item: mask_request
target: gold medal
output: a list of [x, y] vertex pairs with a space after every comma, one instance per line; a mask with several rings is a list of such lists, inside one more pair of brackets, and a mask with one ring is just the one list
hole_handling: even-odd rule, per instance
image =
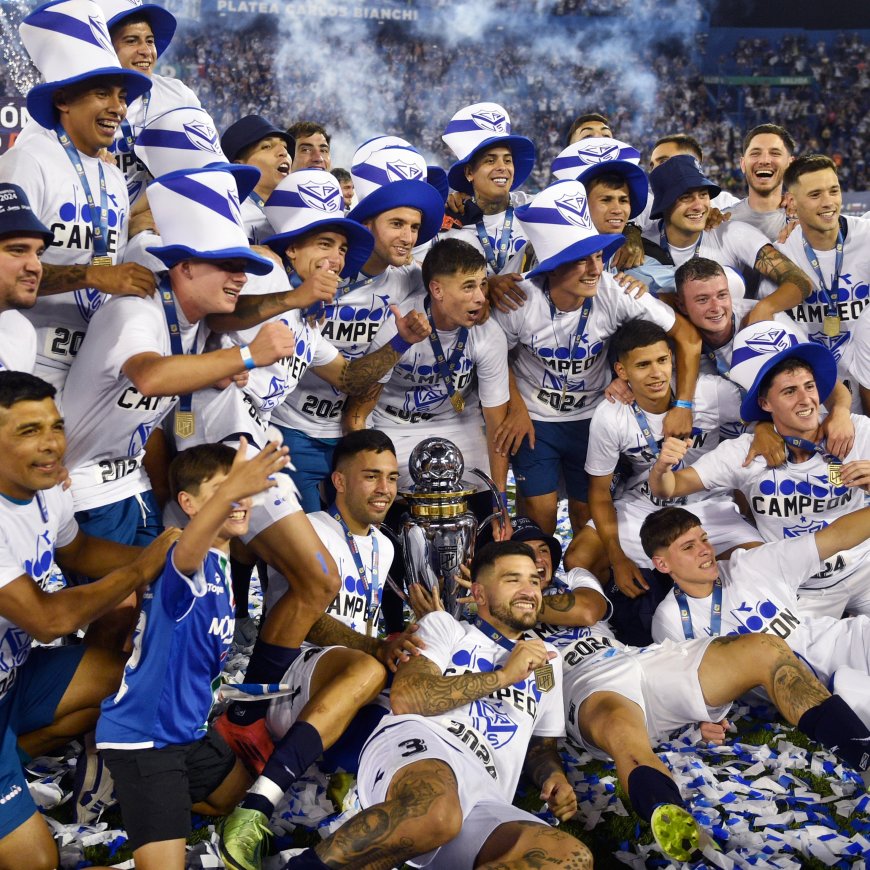
[[555, 685], [554, 670], [552, 665], [548, 663], [535, 669], [534, 673], [536, 685], [541, 692], [546, 693], [552, 690]]
[[832, 462], [828, 464], [828, 475], [829, 485], [838, 487], [842, 485], [841, 471], [842, 467], [841, 463], [836, 463]]
[[461, 413], [465, 407], [465, 402], [463, 398], [459, 392], [454, 392], [450, 397], [450, 401], [454, 409], [457, 413]]
[[841, 321], [839, 315], [825, 315], [823, 319], [823, 332], [826, 337], [836, 337], [840, 335], [841, 325]]
[[174, 430], [176, 435], [180, 438], [184, 439], [188, 438], [194, 434], [195, 428], [194, 414], [189, 411], [175, 411], [175, 421]]
[[112, 266], [113, 264], [112, 260], [110, 256], [106, 255], [98, 256], [93, 256], [91, 261], [91, 265], [96, 266]]

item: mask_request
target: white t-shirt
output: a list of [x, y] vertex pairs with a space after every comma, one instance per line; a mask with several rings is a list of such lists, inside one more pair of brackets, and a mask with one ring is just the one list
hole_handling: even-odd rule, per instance
[[[771, 543], [749, 550], [735, 550], [729, 560], [718, 563], [722, 589], [721, 636], [751, 633], [770, 633], [784, 640], [811, 667], [822, 682], [827, 684], [835, 668], [831, 666], [837, 659], [837, 646], [850, 631], [850, 620], [824, 616], [805, 616], [801, 613], [798, 592], [819, 560], [814, 534]], [[681, 643], [685, 638], [678, 602], [671, 592], [659, 605], [653, 618], [652, 636], [659, 643], [668, 638]], [[691, 618], [692, 633], [696, 637], [709, 637], [713, 593], [703, 597], [685, 596]]]
[[[739, 489], [746, 497], [762, 538], [769, 542], [792, 538], [814, 532], [841, 516], [863, 508], [864, 494], [860, 488], [835, 486], [828, 481], [828, 464], [821, 455], [815, 454], [803, 463], [786, 462], [774, 468], [768, 468], [764, 459], [758, 456], [747, 468], [742, 467], [753, 437], [747, 434], [723, 443], [700, 458], [692, 465], [706, 488], [720, 487]], [[870, 540], [856, 547], [833, 555], [822, 568], [816, 561], [813, 567], [817, 572], [803, 585], [808, 588], [827, 588], [843, 580], [867, 562], [870, 557]], [[870, 419], [852, 414], [855, 427], [855, 445], [843, 461], [848, 462], [870, 457]]]
[[[129, 124], [134, 138], [140, 133], [147, 122], [170, 110], [185, 107], [201, 107], [200, 101], [191, 89], [177, 79], [151, 74], [152, 87], [146, 96], [138, 98], [128, 105], [126, 120]], [[145, 166], [130, 149], [120, 126], [114, 144], [114, 152], [119, 166], [126, 180], [131, 205], [139, 198], [153, 177]]]
[[748, 199], [741, 199], [725, 211], [731, 215], [731, 220], [751, 225], [757, 229], [772, 243], [776, 242], [780, 233], [787, 224], [785, 208], [779, 208], [771, 212], [763, 212], [757, 211], [749, 206]]
[[[542, 692], [537, 686], [534, 673], [523, 681], [443, 714], [424, 717], [427, 722], [437, 725], [458, 736], [469, 728], [482, 735], [490, 748], [498, 775], [498, 787], [502, 797], [509, 801], [513, 799], [531, 736], [560, 737], [566, 733], [562, 700], [562, 670], [560, 657], [550, 660], [553, 669], [555, 684], [549, 692]], [[415, 637], [427, 644], [420, 652], [436, 664], [444, 676], [491, 671], [505, 664], [510, 653], [470, 623], [459, 622], [442, 610], [428, 614], [420, 620], [419, 629]]]
[[[650, 447], [631, 406], [618, 402], [612, 403], [605, 401], [598, 405], [591, 420], [585, 470], [590, 475], [605, 476], [614, 472], [621, 457], [627, 460], [631, 469], [621, 498], [628, 500], [640, 500], [651, 508], [697, 501], [719, 494], [723, 491], [704, 491], [685, 498], [659, 499], [650, 494], [647, 481], [650, 469], [656, 460], [664, 438], [662, 428], [665, 414], [644, 413], [658, 450], [654, 453]], [[719, 444], [721, 425], [740, 420], [740, 393], [736, 385], [721, 377], [705, 375], [698, 378], [694, 399], [692, 442], [683, 463], [689, 465]]]
[[[539, 279], [523, 280], [520, 285], [526, 293], [526, 302], [518, 310], [506, 313], [494, 309], [492, 317], [501, 327], [507, 337], [508, 347], [518, 347], [512, 365], [518, 387], [533, 420], [548, 421], [589, 419], [603, 395], [603, 391], [611, 379], [606, 350], [609, 339], [623, 323], [633, 318], [652, 320], [668, 332], [675, 324], [675, 314], [668, 306], [647, 294], [637, 300], [626, 294], [609, 273], [603, 273], [600, 280], [576, 359], [569, 360], [582, 309], [566, 312], [556, 310], [554, 318]], [[562, 402], [563, 377], [567, 378], [566, 397]]]
[[36, 330], [27, 318], [17, 310], [7, 310], [0, 312], [0, 370], [9, 370], [33, 373], [36, 358], [37, 346]]
[[240, 210], [246, 234], [251, 245], [261, 245], [263, 240], [275, 234], [275, 232], [262, 207], [249, 196], [240, 203]]
[[[514, 271], [513, 261], [528, 241], [527, 236], [519, 220], [514, 214], [510, 230], [509, 242], [504, 265], [498, 274], [508, 273]], [[493, 256], [498, 260], [499, 254], [499, 245], [501, 241], [507, 211], [483, 216], [483, 222], [486, 233], [489, 238]], [[470, 244], [486, 256], [485, 252], [478, 233], [476, 223], [440, 233], [434, 241], [450, 238], [460, 239]], [[512, 209], [525, 204], [533, 198], [525, 192], [515, 191], [509, 195]], [[496, 274], [489, 263], [487, 263], [487, 275]]]
[[866, 389], [870, 389], [870, 314], [866, 307], [864, 311], [852, 327], [851, 351], [848, 361], [849, 369], [857, 383]]
[[[870, 222], [856, 218], [842, 217], [847, 230], [843, 250], [843, 263], [840, 278], [836, 308], [841, 321], [839, 335], [832, 337], [824, 335], [823, 322], [826, 306], [820, 294], [818, 277], [806, 255], [803, 244], [804, 235], [800, 226], [796, 227], [785, 243], [775, 246], [809, 277], [814, 289], [805, 301], [788, 312], [793, 319], [805, 329], [810, 340], [828, 348], [838, 361], [838, 374], [841, 379], [848, 379], [849, 372], [845, 365], [852, 329], [860, 315], [870, 303]], [[826, 285], [830, 289], [835, 268], [836, 250], [817, 251], [819, 266]], [[769, 281], [762, 281], [758, 291], [761, 299], [771, 294], [775, 288]]]
[[[68, 378], [69, 392], [64, 401], [67, 435], [66, 462], [70, 470], [76, 511], [109, 504], [150, 489], [148, 477], [141, 465], [148, 436], [177, 402], [174, 396], [144, 397], [121, 371], [126, 362], [137, 354], [152, 353], [167, 356], [173, 354], [160, 293], [148, 298], [112, 297], [93, 319], [96, 327], [89, 335], [72, 367]], [[201, 346], [205, 326], [187, 322], [180, 304], [175, 304], [185, 354]]]
[[[422, 426], [430, 430], [435, 420], [450, 424], [480, 419], [479, 401], [485, 407], [497, 407], [509, 401], [507, 350], [506, 338], [498, 325], [491, 318], [484, 323], [468, 329], [465, 350], [453, 371], [452, 380], [455, 389], [465, 400], [465, 409], [458, 414], [450, 402], [445, 384], [435, 365], [435, 357], [431, 342], [428, 338], [414, 344], [405, 352], [390, 372], [381, 379], [384, 386], [371, 418], [372, 427], [385, 430], [399, 426]], [[378, 332], [371, 346], [372, 351], [384, 346], [397, 334], [395, 319], [390, 319]], [[421, 288], [406, 298], [398, 307], [403, 315], [413, 309], [423, 312], [426, 293]], [[450, 361], [459, 333], [459, 329], [447, 331], [438, 330], [438, 335], [446, 360]]]
[[[23, 575], [28, 575], [41, 587], [51, 576], [55, 549], [69, 545], [78, 534], [78, 526], [74, 518], [71, 494], [58, 486], [36, 494], [30, 501], [23, 504], [0, 495], [0, 589]], [[30, 652], [32, 636], [5, 618], [0, 616], [0, 699], [10, 690], [15, 682], [17, 669], [24, 664]]]
[[[383, 325], [393, 319], [389, 304], [400, 304], [410, 293], [422, 290], [421, 270], [417, 264], [400, 267], [389, 267], [370, 283], [349, 291], [344, 289], [363, 279], [361, 275], [340, 285], [338, 299], [324, 308], [324, 319], [319, 324], [321, 335], [347, 359], [355, 359], [369, 352], [373, 341]], [[283, 418], [289, 421], [287, 425], [314, 438], [338, 438], [342, 436], [341, 417], [347, 397], [312, 372], [306, 372], [295, 391], [288, 396], [282, 409]]]
[[[54, 232], [54, 241], [46, 249], [41, 261], [53, 265], [81, 265], [90, 263], [93, 255], [93, 231], [87, 199], [77, 173], [54, 132], [31, 121], [16, 141], [15, 145], [0, 158], [0, 180], [15, 183], [25, 191], [35, 215]], [[37, 330], [37, 356], [35, 373], [61, 389], [69, 367], [82, 342], [90, 321], [105, 299], [105, 295], [97, 290], [87, 288], [38, 298], [36, 304], [25, 315]], [[98, 207], [100, 202], [100, 170], [104, 175], [107, 191], [107, 248], [113, 262], [121, 262], [127, 241], [129, 205], [125, 181], [118, 167], [79, 153], [92, 195]]]

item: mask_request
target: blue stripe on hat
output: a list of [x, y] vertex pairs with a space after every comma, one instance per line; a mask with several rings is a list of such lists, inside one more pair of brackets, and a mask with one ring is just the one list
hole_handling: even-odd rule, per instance
[[135, 141], [137, 145], [148, 147], [158, 147], [182, 150], [203, 150], [196, 147], [186, 134], [179, 131], [144, 128]]
[[[503, 135], [494, 130], [487, 130], [474, 120], [470, 118], [452, 121], [446, 127], [443, 134], [445, 136], [455, 133], [476, 131], [489, 133], [494, 136]], [[510, 125], [506, 123], [506, 131], [504, 135], [509, 135], [510, 131]]]
[[516, 216], [524, 222], [542, 224], [547, 224], [565, 226], [581, 226], [590, 229], [595, 233], [597, 233], [590, 220], [585, 224], [569, 222], [559, 210], [555, 208], [547, 208], [529, 205], [524, 207], [521, 214], [519, 212]]
[[239, 215], [231, 210], [226, 198], [223, 194], [219, 193], [190, 177], [181, 175], [175, 178], [165, 177], [159, 183], [176, 193], [203, 205], [217, 214], [223, 217], [237, 226], [241, 226], [238, 219]]
[[738, 365], [759, 356], [763, 356], [767, 357], [782, 352], [800, 343], [795, 335], [785, 332], [789, 342], [788, 348], [777, 349], [773, 348], [773, 353], [764, 353], [750, 346], [746, 345], [735, 350], [732, 355], [731, 366], [732, 369]]
[[[74, 17], [54, 11], [37, 10], [23, 22], [30, 26], [72, 37], [88, 43], [107, 51], [107, 45], [96, 38], [90, 25]], [[108, 48], [115, 54], [110, 42]]]

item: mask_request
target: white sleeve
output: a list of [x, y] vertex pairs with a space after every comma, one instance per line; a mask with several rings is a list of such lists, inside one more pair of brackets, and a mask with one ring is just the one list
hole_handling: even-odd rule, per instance
[[452, 655], [457, 645], [464, 638], [464, 632], [462, 628], [452, 616], [443, 611], [436, 611], [428, 614], [419, 621], [419, 628], [414, 638], [425, 641], [425, 648], [421, 649], [421, 653], [431, 660], [438, 666], [442, 673], [449, 667]]
[[478, 381], [478, 389], [481, 405], [488, 408], [501, 406], [509, 402], [508, 351], [506, 337], [496, 321], [490, 320], [481, 327], [474, 328], [484, 330], [475, 342], [475, 369]]
[[738, 262], [748, 268], [754, 269], [759, 249], [770, 243], [766, 236], [757, 228], [749, 224], [738, 222], [724, 224], [721, 239], [723, 249], [731, 262]]
[[682, 630], [678, 604], [670, 591], [657, 607], [653, 617], [651, 631], [654, 642], [660, 643], [667, 639], [680, 642], [686, 639]]
[[787, 588], [795, 590], [811, 576], [820, 570], [821, 561], [815, 539], [815, 533], [768, 543], [748, 550], [741, 549], [735, 550], [730, 559], [732, 576], [740, 572], [742, 580], [748, 575], [757, 580], [759, 589], [769, 588], [776, 583], [781, 583]]
[[[550, 692], [543, 694], [539, 703], [538, 712], [533, 729], [532, 734], [541, 737], [559, 737], [565, 735], [565, 718], [563, 698], [564, 689], [561, 656], [558, 655], [549, 661], [554, 670], [555, 684]], [[555, 651], [555, 648], [548, 644], [548, 649]]]
[[607, 606], [606, 614], [602, 617], [601, 622], [608, 622], [613, 614], [613, 604], [604, 593], [601, 584], [593, 574], [584, 568], [578, 567], [570, 570], [565, 578], [565, 582], [569, 590], [573, 591], [581, 589], [586, 589], [599, 593], [604, 600]]
[[45, 215], [45, 207], [46, 177], [40, 162], [20, 143], [18, 147], [13, 147], [6, 152], [0, 160], [0, 181], [14, 183], [23, 189], [30, 203], [31, 209], [36, 216]]
[[605, 400], [601, 402], [595, 410], [591, 419], [589, 432], [586, 458], [584, 468], [587, 474], [598, 476], [604, 476], [614, 473], [619, 460], [621, 451], [619, 424], [615, 414], [616, 406]]
[[107, 349], [106, 361], [110, 364], [112, 373], [116, 378], [127, 361], [138, 354], [147, 353], [165, 354], [165, 345], [164, 341], [166, 330], [163, 314], [158, 305], [151, 300], [132, 297], [112, 297], [104, 306], [105, 314], [97, 316], [92, 324], [92, 329], [96, 326], [100, 331], [118, 338]]
[[673, 328], [676, 322], [675, 312], [669, 306], [655, 298], [652, 294], [648, 293], [637, 300], [626, 294], [619, 288], [617, 322], [613, 325], [617, 327], [634, 318], [639, 318], [654, 322], [668, 332]]
[[864, 309], [851, 331], [851, 361], [849, 365], [849, 371], [863, 388], [870, 389], [870, 305]]
[[55, 548], [61, 548], [66, 546], [74, 540], [79, 531], [79, 526], [75, 518], [74, 511], [74, 502], [71, 489], [65, 491], [59, 487], [61, 510], [58, 525], [58, 531], [55, 543]]
[[315, 368], [331, 363], [335, 358], [339, 356], [339, 350], [323, 337], [319, 328], [315, 327], [311, 331], [312, 342], [314, 346], [313, 350], [311, 366]]
[[741, 395], [739, 390], [735, 384], [729, 380], [723, 377], [716, 377], [716, 385], [717, 401], [720, 421], [725, 422], [738, 421], [742, 419], [740, 411], [741, 401]]
[[[515, 316], [517, 312], [502, 312], [495, 308], [492, 313], [492, 317], [501, 329], [505, 336], [508, 348], [511, 349], [519, 343], [519, 324], [516, 320]], [[521, 314], [524, 309], [520, 308], [519, 313]]]
[[699, 476], [705, 489], [725, 488], [738, 490], [751, 474], [751, 469], [745, 469], [741, 466], [745, 460], [751, 441], [751, 436], [743, 435], [738, 438], [722, 442], [713, 450], [703, 455], [691, 466]]

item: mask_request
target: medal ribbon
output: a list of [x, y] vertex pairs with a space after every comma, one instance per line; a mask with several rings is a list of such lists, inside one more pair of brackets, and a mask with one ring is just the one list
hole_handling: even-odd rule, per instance
[[[834, 464], [842, 464], [842, 460], [832, 454], [828, 453], [823, 446], [824, 442], [818, 444], [810, 440], [792, 436], [781, 436], [788, 448], [796, 448], [807, 452], [820, 454], [827, 462]], [[789, 458], [793, 455], [789, 449]]]
[[344, 534], [360, 580], [364, 586], [366, 601], [366, 616], [367, 628], [373, 625], [375, 615], [378, 610], [377, 593], [380, 589], [379, 570], [379, 543], [371, 527], [368, 534], [372, 537], [373, 552], [372, 557], [372, 574], [370, 582], [355, 538], [334, 503], [329, 510], [330, 515], [338, 522]]
[[843, 262], [844, 244], [842, 229], [838, 232], [836, 247], [835, 264], [830, 290], [827, 286], [820, 267], [818, 256], [802, 234], [802, 242], [805, 254], [818, 279], [819, 285], [819, 293], [825, 305], [826, 316], [837, 317], [836, 299]]
[[[129, 153], [134, 154], [134, 146], [136, 137], [133, 132], [132, 127], [126, 117], [120, 124], [122, 135], [127, 145]], [[147, 122], [147, 119], [151, 95], [150, 91], [146, 91], [141, 97], [144, 108], [144, 112], [142, 126], [144, 127]], [[114, 147], [108, 150], [113, 151]]]
[[[670, 257], [670, 248], [668, 239], [665, 231], [664, 220], [659, 220], [660, 240], [660, 246]], [[700, 248], [703, 238], [704, 233], [702, 231], [699, 237], [694, 250], [691, 256], [693, 258], [698, 257]]]
[[[178, 356], [183, 356], [184, 352], [181, 339], [181, 334], [175, 302], [168, 279], [168, 275], [164, 274], [159, 283], [159, 289], [165, 317], [169, 331], [170, 348], [173, 355]], [[190, 393], [179, 396], [179, 410], [184, 413], [190, 413], [192, 406], [192, 394]]]
[[431, 304], [428, 295], [424, 303], [424, 308], [431, 330], [429, 337], [433, 352], [438, 373], [444, 383], [451, 401], [456, 391], [452, 378], [453, 373], [462, 359], [468, 336], [468, 328], [462, 326], [458, 332], [458, 337], [448, 361], [439, 338], [431, 311]]
[[[334, 301], [336, 302], [348, 294], [356, 290], [368, 286], [381, 276], [371, 276], [352, 282], [348, 282], [344, 287], [338, 287]], [[303, 317], [307, 318], [312, 316], [318, 319], [324, 314], [326, 303], [319, 301], [308, 307], [303, 313]]]
[[[585, 297], [581, 309], [576, 331], [573, 340], [570, 353], [570, 361], [573, 362], [577, 357], [577, 352], [583, 340], [583, 336], [592, 308], [592, 297]], [[557, 315], [557, 310], [551, 298], [549, 290], [549, 285], [547, 281], [544, 286], [544, 293], [549, 305], [551, 319], [555, 336], [555, 322]], [[567, 391], [568, 383], [568, 374], [561, 376], [563, 393]]]
[[94, 257], [109, 257], [108, 250], [107, 232], [108, 224], [108, 201], [105, 177], [101, 160], [97, 159], [97, 168], [99, 173], [101, 202], [99, 208], [97, 208], [80, 155], [65, 130], [59, 124], [55, 129], [56, 134], [78, 176], [86, 197], [90, 211], [90, 216], [93, 233]]
[[[717, 578], [714, 583], [711, 604], [710, 626], [711, 636], [718, 637], [721, 633], [722, 589], [721, 579]], [[695, 638], [690, 610], [687, 598], [684, 592], [674, 585], [673, 593], [679, 607], [682, 626], [685, 639], [690, 640]]]
[[497, 257], [493, 249], [492, 243], [486, 231], [484, 222], [480, 220], [476, 225], [477, 234], [488, 265], [496, 275], [504, 268], [509, 250], [514, 212], [513, 206], [509, 206], [506, 211], [501, 234], [499, 239]]
[[505, 650], [511, 652], [515, 645], [516, 641], [511, 641], [489, 623], [479, 616], [475, 616], [473, 623], [475, 627]]

